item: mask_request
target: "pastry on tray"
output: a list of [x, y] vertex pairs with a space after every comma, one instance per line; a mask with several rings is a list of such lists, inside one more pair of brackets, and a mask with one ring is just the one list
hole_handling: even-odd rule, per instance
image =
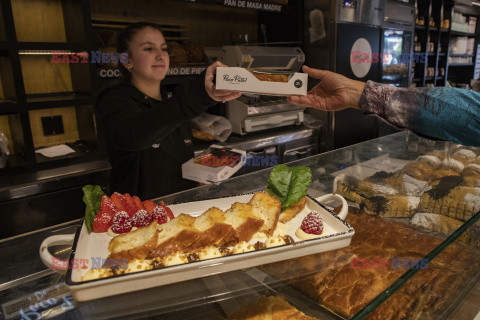
[[314, 320], [318, 318], [308, 316], [290, 304], [288, 302], [283, 296], [267, 296], [261, 298], [255, 303], [248, 305], [242, 310], [226, 318], [226, 320]]
[[[361, 213], [355, 213], [352, 207], [345, 221], [353, 226], [356, 232], [349, 247], [262, 266], [261, 269], [288, 283], [317, 301], [320, 305], [345, 318], [350, 318], [407, 271], [404, 262], [408, 262], [408, 268], [427, 269], [419, 270], [417, 274], [366, 318], [386, 320], [392, 319], [436, 319], [462, 290], [470, 277], [478, 272], [479, 255], [477, 251], [456, 243], [448, 247], [432, 261], [421, 261], [428, 253], [442, 242], [445, 238], [423, 232], [406, 224], [387, 220]], [[375, 264], [365, 265], [365, 261]]]
[[427, 163], [419, 161], [415, 162], [413, 162], [406, 165], [401, 171], [401, 173], [406, 174], [418, 180], [422, 180], [424, 181], [428, 180], [431, 174], [435, 169], [434, 167]]
[[471, 216], [480, 210], [480, 188], [462, 186], [463, 178], [460, 176], [448, 176], [440, 179], [436, 185], [431, 189], [427, 191], [422, 195], [418, 209], [419, 212], [426, 212], [440, 214], [464, 221], [468, 220]]

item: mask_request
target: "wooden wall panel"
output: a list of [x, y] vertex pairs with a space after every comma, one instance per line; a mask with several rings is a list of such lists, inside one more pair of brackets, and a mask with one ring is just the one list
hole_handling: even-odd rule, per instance
[[91, 1], [91, 12], [92, 16], [99, 15], [105, 15], [125, 17], [143, 17], [160, 21], [182, 21], [189, 30], [192, 41], [198, 42], [203, 46], [208, 46], [217, 47], [223, 45], [229, 45], [238, 40], [238, 35], [243, 34], [249, 34], [249, 42], [257, 42], [257, 13], [255, 10], [241, 9], [235, 9], [221, 6], [196, 4], [192, 3], [184, 3], [177, 1], [170, 1], [138, 0], [134, 1], [124, 0], [103, 0], [101, 1]]
[[26, 94], [59, 92], [72, 91], [72, 83], [69, 63], [51, 63], [52, 56], [48, 55], [25, 55], [20, 58]]
[[15, 27], [18, 41], [33, 42], [66, 42], [66, 38], [61, 0], [11, 0]]
[[3, 115], [1, 116], [0, 117], [0, 132], [3, 132], [6, 136], [9, 142], [8, 146], [10, 153], [14, 154], [13, 142], [10, 128], [9, 124], [8, 115]]
[[[33, 110], [29, 111], [30, 122], [31, 126], [33, 140], [35, 148], [51, 146], [69, 142], [74, 142], [79, 140], [76, 112], [74, 107], [67, 107], [65, 108], [44, 109], [38, 110]], [[42, 117], [51, 116], [56, 116], [61, 114], [64, 128], [64, 133], [62, 134], [46, 136], [43, 133], [43, 129], [41, 119]]]
[[5, 95], [3, 89], [2, 78], [0, 75], [0, 98], [5, 98]]

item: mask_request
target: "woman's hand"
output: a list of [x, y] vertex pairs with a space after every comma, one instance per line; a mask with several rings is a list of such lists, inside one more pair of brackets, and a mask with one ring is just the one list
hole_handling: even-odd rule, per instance
[[288, 98], [288, 101], [292, 103], [317, 109], [327, 111], [338, 111], [349, 107], [354, 108], [358, 108], [359, 99], [364, 89], [365, 84], [364, 82], [352, 80], [339, 74], [333, 72], [311, 68], [303, 65], [303, 71], [313, 78], [322, 80], [321, 82], [309, 91], [306, 96], [292, 96]]
[[213, 82], [214, 74], [217, 67], [228, 67], [217, 60], [216, 62], [211, 65], [206, 69], [205, 82], [205, 88], [207, 93], [213, 100], [218, 101], [224, 102], [236, 99], [242, 95], [242, 93], [235, 91], [219, 90], [215, 89], [215, 85]]

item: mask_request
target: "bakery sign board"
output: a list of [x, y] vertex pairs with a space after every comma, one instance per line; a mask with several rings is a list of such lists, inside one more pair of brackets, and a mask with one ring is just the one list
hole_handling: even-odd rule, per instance
[[238, 67], [218, 67], [216, 71], [216, 89], [221, 90], [228, 90], [252, 93], [283, 96], [298, 95], [307, 96], [308, 75], [304, 73], [282, 74], [271, 73], [271, 74], [263, 72], [257, 73], [247, 69]]
[[258, 1], [240, 0], [223, 0], [224, 7], [225, 6], [252, 9], [265, 11], [276, 12], [282, 12], [283, 8], [283, 6], [279, 4], [263, 2]]
[[197, 75], [203, 72], [206, 68], [207, 67], [201, 66], [199, 67], [172, 67], [167, 71], [167, 75], [177, 76], [178, 75]]

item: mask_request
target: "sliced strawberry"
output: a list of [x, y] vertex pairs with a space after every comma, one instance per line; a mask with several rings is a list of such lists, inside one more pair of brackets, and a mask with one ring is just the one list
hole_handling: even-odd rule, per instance
[[151, 200], [145, 200], [144, 202], [143, 200], [143, 204], [146, 211], [147, 210], [151, 215], [153, 211], [156, 207], [156, 204]]
[[174, 217], [173, 213], [171, 209], [165, 205], [159, 205], [164, 208], [167, 216], [169, 219], [170, 220], [174, 219]]
[[134, 196], [133, 199], [138, 209], [139, 210], [143, 210], [141, 209], [145, 210], [145, 206], [144, 208], [142, 201], [136, 196]]
[[137, 208], [136, 204], [133, 198], [127, 193], [126, 192], [123, 196], [126, 201], [127, 201], [129, 205], [134, 211], [135, 214], [141, 208]]
[[[118, 197], [122, 207], [123, 207], [123, 210], [118, 210], [121, 211], [125, 211], [129, 214], [130, 218], [136, 213], [136, 211], [133, 207], [132, 208], [127, 200], [127, 199], [120, 194], [118, 194]], [[117, 204], [114, 201], [115, 205]], [[113, 198], [113, 195], [112, 196]]]
[[114, 204], [118, 212], [119, 211], [125, 211], [125, 208], [122, 201], [123, 197], [120, 193], [116, 192], [114, 192], [111, 196], [110, 198]]
[[113, 217], [116, 214], [117, 210], [112, 200], [105, 195], [103, 195], [102, 198], [100, 206], [100, 209], [98, 214], [103, 213], [100, 215], [105, 215]]
[[99, 216], [97, 215], [94, 219], [94, 221], [92, 225], [92, 231], [98, 233], [107, 232], [107, 231], [110, 227], [112, 223], [113, 218], [114, 217], [110, 218], [106, 216]]

